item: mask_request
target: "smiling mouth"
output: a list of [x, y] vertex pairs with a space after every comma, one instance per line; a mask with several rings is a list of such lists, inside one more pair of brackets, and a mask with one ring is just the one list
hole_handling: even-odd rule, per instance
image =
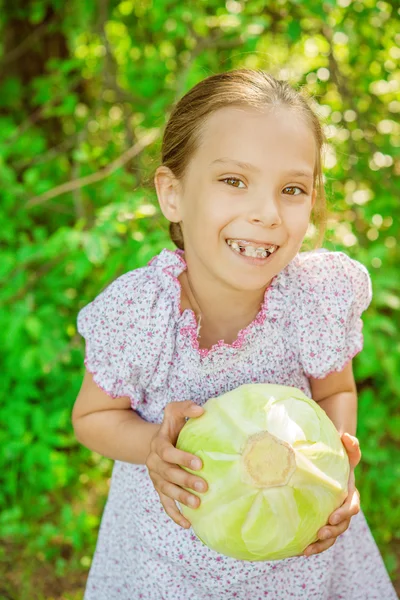
[[257, 244], [243, 240], [227, 239], [226, 242], [232, 249], [239, 254], [254, 258], [267, 258], [277, 250], [279, 246], [272, 244], [267, 243], [263, 245]]

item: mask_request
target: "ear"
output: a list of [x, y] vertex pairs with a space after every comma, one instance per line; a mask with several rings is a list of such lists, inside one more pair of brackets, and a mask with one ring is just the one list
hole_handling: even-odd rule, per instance
[[162, 213], [169, 221], [178, 223], [182, 220], [180, 196], [180, 184], [178, 180], [170, 169], [162, 165], [157, 168], [154, 178], [154, 183], [156, 188], [158, 199]]

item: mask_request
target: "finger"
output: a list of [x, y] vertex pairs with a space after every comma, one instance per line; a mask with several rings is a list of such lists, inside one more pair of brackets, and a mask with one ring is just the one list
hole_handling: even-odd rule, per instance
[[357, 437], [352, 435], [347, 432], [344, 432], [341, 437], [344, 442], [345, 443], [353, 447], [354, 447], [357, 445], [359, 445], [359, 441]]
[[[339, 508], [345, 510], [350, 506], [353, 495], [358, 491], [355, 485], [354, 469], [351, 469], [349, 477], [347, 491], [347, 495], [342, 504]], [[332, 524], [336, 524], [340, 521], [341, 515], [335, 510], [329, 517], [328, 521]]]
[[318, 532], [318, 536], [319, 540], [323, 540], [324, 541], [333, 538], [337, 537], [341, 534], [348, 529], [350, 522], [350, 518], [341, 521], [338, 526], [326, 526]]
[[174, 501], [162, 493], [158, 492], [160, 499], [162, 505], [165, 511], [171, 518], [174, 522], [181, 526], [185, 528], [190, 528], [191, 524], [181, 513], [178, 509]]
[[188, 400], [187, 401], [173, 402], [169, 403], [165, 408], [164, 413], [164, 418], [160, 429], [160, 433], [165, 435], [175, 444], [179, 433], [183, 426], [185, 425], [187, 418], [193, 418], [201, 416], [204, 412], [204, 408], [197, 405], [192, 401]]
[[360, 461], [362, 456], [358, 439], [354, 436], [351, 435], [346, 432], [341, 437], [343, 443], [347, 452], [350, 464], [351, 467], [355, 468]]
[[200, 506], [200, 499], [196, 496], [192, 494], [180, 487], [168, 481], [162, 480], [157, 480], [156, 487], [157, 490], [160, 494], [160, 490], [165, 496], [167, 496], [173, 500], [185, 505], [190, 508], [195, 509]]
[[336, 525], [342, 521], [352, 517], [356, 515], [360, 510], [360, 496], [358, 491], [355, 487], [353, 492], [349, 494], [344, 504], [337, 510], [332, 513], [329, 518], [329, 524]]
[[199, 477], [188, 474], [187, 472], [178, 466], [173, 466], [165, 468], [162, 475], [164, 479], [173, 483], [183, 488], [191, 489], [203, 493], [207, 491], [208, 487], [207, 482], [203, 479]]
[[156, 449], [156, 453], [160, 458], [164, 462], [186, 467], [192, 470], [200, 470], [203, 465], [201, 459], [195, 455], [180, 450], [171, 444], [168, 438], [160, 437]]
[[318, 542], [310, 545], [304, 550], [303, 555], [306, 556], [310, 556], [324, 551], [333, 546], [336, 541], [336, 538], [332, 539], [330, 539], [326, 541]]

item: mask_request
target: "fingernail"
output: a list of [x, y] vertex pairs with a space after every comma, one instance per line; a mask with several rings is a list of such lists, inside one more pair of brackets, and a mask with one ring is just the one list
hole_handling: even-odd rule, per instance
[[201, 462], [199, 460], [193, 459], [190, 464], [193, 469], [200, 469], [201, 467]]
[[195, 490], [196, 490], [200, 492], [204, 489], [204, 487], [202, 483], [200, 482], [195, 482], [194, 486]]
[[197, 504], [197, 499], [192, 496], [189, 499], [189, 504], [192, 506], [196, 506]]
[[339, 522], [340, 518], [341, 517], [336, 516], [332, 518], [331, 521], [332, 524], [337, 524]]
[[324, 540], [329, 539], [330, 537], [330, 533], [328, 532], [323, 532], [319, 537], [319, 539]]

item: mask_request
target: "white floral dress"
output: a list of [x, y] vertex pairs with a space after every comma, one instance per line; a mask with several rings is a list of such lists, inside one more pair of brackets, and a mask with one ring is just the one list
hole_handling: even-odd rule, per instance
[[[183, 251], [163, 249], [147, 266], [124, 273], [78, 313], [78, 331], [86, 340], [85, 364], [99, 386], [112, 397], [129, 396], [133, 409], [148, 422], [161, 423], [165, 407], [169, 402], [190, 399], [201, 405], [208, 399], [247, 383], [264, 382], [295, 386], [311, 397], [308, 377], [322, 378], [331, 372], [342, 370], [348, 361], [361, 350], [363, 341], [361, 314], [372, 300], [370, 278], [364, 266], [339, 252], [317, 251], [298, 254], [272, 281], [266, 291], [260, 311], [252, 323], [240, 331], [234, 344], [221, 341], [210, 349], [198, 349], [196, 317], [191, 309], [181, 310], [179, 276], [186, 267]], [[205, 546], [191, 530], [182, 529], [166, 515], [145, 466], [115, 461], [109, 495], [102, 519], [95, 553], [83, 600], [315, 600], [393, 600], [397, 597], [362, 511], [352, 519], [349, 529], [339, 537], [333, 547], [317, 555], [262, 562], [243, 561], [223, 556]]]

